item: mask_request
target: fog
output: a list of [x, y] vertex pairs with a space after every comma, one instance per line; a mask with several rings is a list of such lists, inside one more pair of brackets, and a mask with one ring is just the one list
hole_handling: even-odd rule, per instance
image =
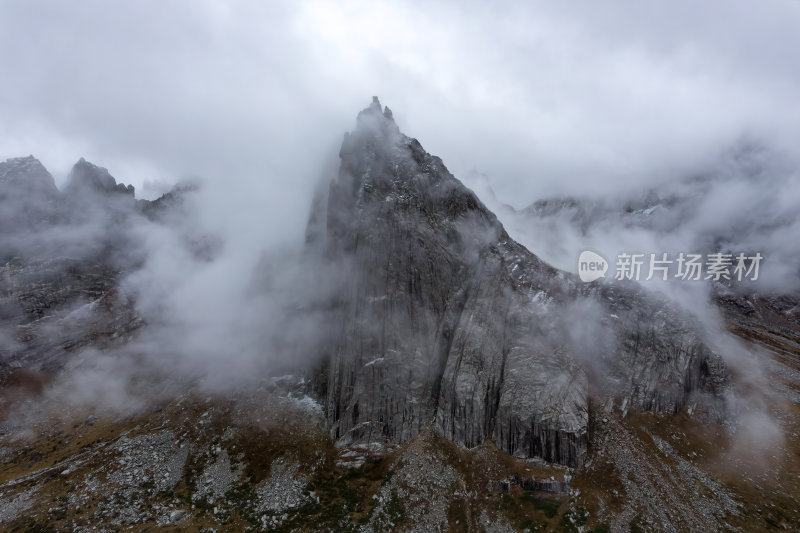
[[[336, 289], [336, 272], [323, 273], [302, 248], [313, 192], [321, 176], [331, 178], [342, 136], [374, 93], [392, 108], [397, 124], [476, 191], [521, 242], [554, 266], [573, 271], [579, 250], [596, 249], [610, 259], [618, 252], [704, 252], [710, 246], [765, 255], [764, 288], [791, 291], [798, 287], [800, 188], [795, 142], [800, 136], [800, 64], [786, 58], [800, 47], [800, 3], [707, 0], [700, 5], [645, 6], [632, 0], [564, 6], [542, 1], [522, 7], [459, 3], [306, 2], [221, 4], [209, 1], [110, 3], [97, 0], [77, 3], [7, 2], [0, 5], [0, 124], [0, 158], [37, 155], [63, 190], [72, 164], [80, 157], [108, 168], [118, 181], [135, 185], [138, 197], [155, 198], [183, 179], [203, 184], [169, 226], [136, 217], [127, 228], [137, 247], [135, 257], [118, 258], [142, 266], [124, 276], [120, 289], [151, 327], [122, 349], [173, 377], [199, 380], [212, 389], [222, 389], [313, 353], [325, 338], [326, 310], [315, 305]], [[91, 350], [82, 354], [80, 372], [66, 372], [50, 393], [82, 403], [139, 407], [134, 395], [125, 397], [120, 376], [141, 371], [136, 359], [116, 363]], [[687, 211], [640, 227], [609, 213], [653, 189], [680, 196]], [[604, 210], [599, 221], [583, 228], [570, 218], [525, 217], [518, 212], [538, 199], [570, 195], [595, 202]], [[752, 362], [729, 344], [714, 310], [707, 306], [707, 288], [677, 286], [664, 291], [699, 314], [732, 365]], [[69, 233], [73, 243], [95, 241], [96, 219]], [[753, 402], [750, 427], [773, 426], [760, 404]], [[758, 147], [755, 172], [737, 153], [749, 146]], [[589, 327], [569, 341], [581, 347], [597, 337]]]
[[[493, 178], [473, 171], [465, 175], [465, 182], [474, 188], [499, 215], [513, 236], [554, 266], [577, 273], [577, 259], [582, 250], [598, 251], [609, 263], [608, 279], [617, 275], [618, 256], [623, 253], [645, 254], [640, 280], [646, 281], [651, 253], [660, 259], [664, 252], [671, 263], [669, 277], [674, 279], [677, 268], [675, 262], [680, 253], [702, 254], [704, 264], [707, 254], [718, 252], [733, 254], [733, 265], [727, 273], [739, 288], [759, 291], [765, 294], [786, 294], [800, 289], [800, 245], [794, 237], [800, 228], [800, 168], [787, 155], [757, 146], [741, 146], [720, 154], [712, 161], [663, 184], [633, 187], [615, 195], [588, 195], [582, 192], [571, 196], [545, 197], [525, 209], [516, 210], [501, 202], [492, 191]], [[761, 254], [758, 270], [739, 280], [733, 269], [739, 252], [748, 257]], [[681, 290], [675, 283], [659, 285], [660, 274], [644, 284], [669, 291]], [[704, 269], [701, 281], [679, 280], [681, 285], [690, 285], [692, 291], [700, 290], [707, 273]]]

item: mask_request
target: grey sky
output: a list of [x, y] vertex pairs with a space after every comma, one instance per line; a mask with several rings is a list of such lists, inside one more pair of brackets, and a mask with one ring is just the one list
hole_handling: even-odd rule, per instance
[[236, 188], [249, 198], [272, 203], [280, 213], [306, 212], [313, 183], [361, 108], [376, 94], [392, 109], [401, 128], [442, 159], [458, 177], [474, 167], [490, 176], [501, 200], [521, 207], [542, 196], [628, 187], [692, 173], [744, 136], [791, 153], [800, 134], [800, 3], [792, 0], [645, 3], [634, 1], [511, 4], [335, 2], [235, 2], [191, 1], [145, 2], [49, 2], [4, 0], [0, 5], [0, 158], [34, 153], [60, 180], [81, 155], [148, 195], [156, 193], [152, 183], [200, 174], [223, 189]]

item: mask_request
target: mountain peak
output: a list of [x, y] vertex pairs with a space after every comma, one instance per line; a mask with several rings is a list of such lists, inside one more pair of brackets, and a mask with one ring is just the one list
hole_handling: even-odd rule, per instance
[[[338, 174], [330, 180], [326, 210], [321, 199], [315, 200], [315, 209], [326, 211], [311, 218], [309, 235], [320, 236], [321, 219], [326, 221], [326, 258], [346, 265], [346, 276], [338, 281], [337, 326], [331, 330], [322, 358], [328, 366], [327, 378], [315, 393], [325, 401], [329, 434], [344, 445], [383, 442], [399, 444], [418, 434], [429, 424], [446, 439], [471, 448], [491, 438], [500, 449], [519, 457], [535, 457], [572, 466], [581, 465], [587, 452], [590, 392], [597, 390], [628, 397], [633, 408], [674, 413], [690, 400], [690, 394], [708, 394], [710, 408], [724, 414], [725, 364], [704, 345], [688, 321], [664, 302], [630, 288], [604, 285], [579, 286], [575, 277], [552, 268], [507, 235], [497, 217], [433, 155], [427, 153], [418, 141], [403, 134], [376, 97], [358, 116], [356, 129], [344, 137]], [[574, 309], [597, 306], [596, 328], [606, 328], [612, 316], [614, 329], [606, 343], [574, 337]], [[603, 359], [603, 373], [592, 374], [585, 353]], [[643, 337], [640, 323], [669, 323]], [[642, 362], [657, 359], [664, 362], [654, 367]], [[677, 350], [663, 346], [687, 346]]]
[[494, 215], [487, 211], [471, 190], [467, 188], [448, 171], [441, 159], [426, 152], [419, 141], [402, 133], [393, 119], [392, 111], [387, 107], [383, 109], [376, 95], [369, 106], [358, 113], [356, 127], [351, 133], [346, 133], [340, 151], [341, 166], [337, 181], [341, 186], [335, 194], [342, 196], [333, 203], [340, 201], [353, 205], [352, 200], [362, 206], [372, 200], [379, 206], [395, 199], [403, 203], [414, 199], [429, 208], [429, 215], [447, 217], [474, 210], [494, 228], [501, 232], [502, 228]]
[[73, 167], [69, 175], [65, 193], [66, 192], [71, 194], [89, 192], [97, 194], [121, 193], [133, 196], [136, 191], [132, 185], [125, 185], [122, 183], [117, 183], [116, 179], [110, 174], [106, 168], [100, 167], [81, 158]]
[[384, 118], [393, 122], [393, 116], [391, 110], [386, 106], [382, 108], [380, 101], [378, 96], [373, 96], [373, 99], [370, 105], [364, 110], [361, 112], [368, 112], [372, 113], [383, 114]]
[[394, 121], [392, 111], [387, 107], [383, 108], [377, 96], [373, 96], [372, 101], [369, 106], [358, 113], [357, 122], [359, 128], [364, 127], [371, 129], [388, 130], [399, 133], [399, 130]]
[[39, 160], [32, 155], [24, 157], [10, 158], [0, 164], [0, 187], [8, 194], [14, 194], [13, 189], [18, 193], [29, 192], [40, 193], [55, 197], [58, 193], [53, 177]]

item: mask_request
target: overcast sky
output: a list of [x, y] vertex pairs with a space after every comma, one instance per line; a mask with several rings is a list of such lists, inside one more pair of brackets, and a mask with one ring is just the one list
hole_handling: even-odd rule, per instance
[[32, 153], [41, 159], [60, 182], [77, 158], [84, 156], [147, 196], [155, 194], [160, 184], [196, 174], [259, 199], [277, 195], [285, 211], [307, 211], [311, 188], [357, 114], [376, 93], [393, 111], [401, 129], [443, 160], [458, 177], [473, 168], [489, 175], [500, 199], [518, 207], [552, 194], [626, 188], [691, 173], [743, 138], [791, 152], [800, 138], [800, 3], [794, 0], [713, 0], [651, 3], [636, 1], [536, 2], [528, 6], [427, 2], [219, 2], [215, 1], [53, 2], [1, 0], [0, 5], [0, 159]]
[[[299, 321], [285, 311], [324, 301], [326, 282], [282, 245], [301, 247], [314, 184], [334, 165], [344, 131], [354, 127], [356, 114], [376, 95], [392, 109], [399, 126], [462, 178], [475, 169], [488, 176], [499, 200], [520, 208], [539, 198], [560, 194], [616, 194], [699, 173], [740, 142], [759, 143], [797, 160], [800, 129], [800, 2], [796, 0], [552, 1], [507, 3], [336, 1], [331, 3], [197, 0], [74, 1], [0, 0], [0, 159], [33, 154], [62, 182], [80, 156], [108, 169], [118, 180], [135, 185], [140, 197], [152, 197], [182, 178], [200, 176], [207, 184], [196, 196], [197, 209], [175, 224], [142, 224], [131, 229], [148, 250], [146, 265], [121, 281], [122, 292], [135, 295], [137, 310], [151, 326], [135, 346], [181, 375], [206, 372], [210, 378], [240, 387], [242, 376], [259, 376], [257, 365], [285, 360], [281, 348], [295, 337], [315, 342], [327, 317], [309, 314]], [[732, 191], [726, 182], [677, 238], [720, 225], [738, 229], [730, 220], [765, 218], [730, 251], [759, 250], [779, 268], [763, 275], [772, 286], [797, 288], [800, 172], [769, 184], [749, 183]], [[611, 224], [588, 236], [526, 223], [513, 236], [562, 268], [577, 267], [578, 249], [616, 250], [659, 251], [693, 240], [659, 241], [650, 234]], [[120, 392], [119, 377], [130, 370], [100, 366], [95, 373], [80, 368], [78, 386], [68, 381], [64, 388], [98, 402], [96, 390]], [[218, 236], [223, 244], [214, 261], [200, 261], [188, 252], [185, 237]], [[272, 289], [254, 294], [253, 266], [265, 265], [264, 249], [276, 264]], [[690, 308], [700, 314], [704, 293], [693, 291]]]

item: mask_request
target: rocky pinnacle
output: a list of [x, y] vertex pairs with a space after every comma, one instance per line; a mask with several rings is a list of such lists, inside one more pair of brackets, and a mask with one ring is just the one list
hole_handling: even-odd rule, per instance
[[344, 443], [402, 443], [429, 426], [460, 445], [472, 447], [490, 439], [510, 454], [572, 465], [581, 465], [586, 452], [589, 399], [591, 395], [639, 409], [676, 412], [692, 398], [708, 399], [709, 410], [719, 414], [728, 375], [720, 359], [703, 345], [688, 319], [667, 304], [630, 285], [620, 286], [607, 283], [581, 284], [573, 276], [550, 267], [509, 237], [495, 215], [434, 156], [427, 153], [417, 140], [401, 134], [390, 111], [376, 99], [358, 115], [356, 129], [344, 137], [338, 175], [331, 180], [326, 202], [314, 202], [325, 214], [312, 213], [311, 221], [325, 220], [322, 238], [327, 261], [343, 265], [333, 338], [324, 355], [324, 379], [316, 379], [332, 436]]

